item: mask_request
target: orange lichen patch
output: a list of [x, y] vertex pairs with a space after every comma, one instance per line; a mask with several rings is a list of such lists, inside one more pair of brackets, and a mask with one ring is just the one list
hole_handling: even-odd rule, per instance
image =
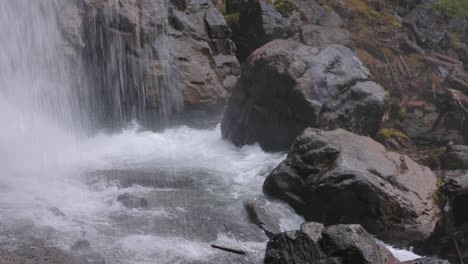
[[423, 108], [425, 107], [427, 103], [423, 101], [410, 101], [405, 104], [405, 108], [410, 109], [419, 108]]

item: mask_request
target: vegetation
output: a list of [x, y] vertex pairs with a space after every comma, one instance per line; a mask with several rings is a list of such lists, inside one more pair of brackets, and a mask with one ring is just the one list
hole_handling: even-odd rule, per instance
[[468, 16], [468, 0], [439, 0], [434, 6], [434, 8], [438, 10], [444, 14], [450, 17], [455, 17]]
[[275, 9], [284, 17], [289, 17], [296, 8], [292, 3], [286, 0], [275, 0], [274, 3]]
[[410, 139], [407, 135], [400, 131], [395, 129], [387, 128], [382, 128], [377, 134], [376, 136], [377, 138], [380, 142], [384, 142], [386, 139], [393, 138], [402, 138], [406, 140], [410, 140]]
[[224, 14], [224, 17], [228, 25], [231, 29], [235, 28], [235, 26], [239, 23], [239, 19], [240, 15], [237, 11], [237, 13], [228, 14]]

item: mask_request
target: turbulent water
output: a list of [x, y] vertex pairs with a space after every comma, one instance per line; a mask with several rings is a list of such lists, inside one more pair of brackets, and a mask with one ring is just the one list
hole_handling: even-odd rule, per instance
[[[143, 131], [135, 124], [117, 133], [88, 136], [86, 112], [76, 97], [77, 89], [88, 89], [83, 86], [88, 80], [69, 65], [63, 51], [64, 44], [56, 19], [57, 1], [21, 0], [0, 1], [0, 122], [0, 243], [13, 248], [36, 238], [67, 251], [72, 251], [77, 241], [88, 240], [93, 251], [106, 258], [108, 263], [261, 263], [267, 238], [258, 228], [249, 223], [244, 208], [244, 202], [261, 196], [261, 187], [265, 175], [284, 158], [284, 154], [264, 153], [257, 145], [238, 148], [221, 139], [219, 128], [194, 129], [182, 126], [158, 133]], [[303, 219], [295, 214], [285, 205], [272, 202], [270, 208], [282, 216], [280, 221], [282, 230], [297, 229]], [[128, 209], [117, 198], [125, 194], [146, 199], [145, 208]], [[239, 256], [211, 249], [211, 242], [248, 251], [248, 256]]]

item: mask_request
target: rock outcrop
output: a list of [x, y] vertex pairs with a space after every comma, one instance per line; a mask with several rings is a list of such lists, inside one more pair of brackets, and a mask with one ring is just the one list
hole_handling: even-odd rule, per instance
[[337, 225], [326, 228], [323, 225], [315, 223], [306, 223], [301, 227], [301, 231], [293, 231], [281, 233], [268, 241], [264, 264], [298, 264], [307, 263], [314, 264], [337, 263], [344, 263], [369, 264], [373, 263], [386, 264], [395, 264], [400, 263], [386, 248], [376, 242], [376, 240], [359, 225]]
[[262, 47], [251, 54], [239, 79], [228, 103], [221, 126], [223, 137], [229, 139], [237, 145], [251, 144], [258, 141], [265, 150], [286, 150], [303, 129], [310, 126], [327, 129], [345, 128], [357, 133], [371, 135], [376, 133], [385, 110], [386, 98], [385, 91], [376, 83], [369, 81], [369, 72], [354, 55], [352, 51], [341, 45], [330, 45], [322, 48], [306, 46], [291, 40], [275, 40]]
[[429, 169], [414, 162], [407, 156], [385, 150], [382, 145], [367, 137], [357, 135], [340, 129], [330, 132], [309, 128], [297, 139], [287, 157], [266, 179], [263, 189], [266, 194], [286, 201], [309, 220], [322, 222], [327, 224], [350, 223], [359, 223], [371, 233], [386, 241], [398, 244], [405, 244], [426, 239], [433, 231], [438, 220], [439, 210], [432, 198], [436, 188], [436, 177]]
[[83, 71], [90, 79], [88, 85], [92, 86], [89, 105], [99, 123], [107, 122], [109, 126], [120, 126], [119, 122], [136, 119], [150, 125], [166, 122], [169, 117], [185, 110], [200, 109], [211, 109], [216, 105], [223, 104], [228, 94], [228, 90], [232, 89], [239, 74], [239, 64], [235, 55], [235, 46], [230, 39], [231, 32], [222, 14], [211, 1], [167, 1], [167, 7], [165, 1], [92, 0], [75, 2], [80, 4], [68, 4], [64, 10], [73, 15], [63, 15], [62, 27], [67, 40], [67, 46], [71, 57], [82, 64]]

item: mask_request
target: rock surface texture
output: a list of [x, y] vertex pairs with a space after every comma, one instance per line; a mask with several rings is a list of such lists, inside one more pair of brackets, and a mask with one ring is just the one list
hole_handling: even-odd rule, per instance
[[91, 96], [90, 104], [96, 114], [102, 113], [102, 118], [109, 122], [128, 121], [135, 118], [153, 124], [164, 118], [168, 118], [173, 113], [194, 109], [210, 109], [215, 105], [222, 104], [233, 86], [239, 74], [239, 64], [235, 54], [235, 46], [230, 39], [231, 32], [222, 14], [211, 1], [166, 1], [157, 1], [149, 0], [137, 1], [121, 0], [117, 1], [99, 0], [88, 0], [75, 5], [70, 3], [63, 9], [68, 12], [61, 20], [64, 33], [71, 58], [83, 64], [83, 70], [90, 79], [90, 85], [94, 85], [95, 94]]
[[385, 150], [382, 145], [367, 137], [357, 135], [340, 129], [328, 132], [309, 128], [297, 139], [287, 157], [266, 179], [263, 189], [266, 194], [284, 200], [305, 216], [307, 220], [318, 221], [328, 224], [349, 223], [359, 223], [371, 233], [386, 241], [399, 244], [424, 240], [434, 231], [439, 211], [433, 200], [433, 194], [436, 189], [436, 177], [429, 169], [414, 162], [407, 156]]
[[293, 231], [281, 233], [268, 241], [264, 264], [323, 264], [327, 263], [342, 264], [348, 263], [363, 264], [379, 263], [380, 264], [394, 264], [399, 263], [386, 248], [377, 243], [375, 239], [359, 225], [337, 225], [326, 228], [323, 225], [315, 223], [306, 223], [301, 227], [301, 231]]
[[326, 129], [345, 128], [357, 133], [372, 135], [376, 133], [385, 110], [386, 98], [385, 91], [376, 83], [369, 81], [369, 72], [355, 56], [351, 50], [341, 45], [330, 45], [320, 48], [303, 45], [292, 40], [275, 40], [262, 47], [251, 54], [229, 100], [221, 126], [223, 137], [229, 139], [237, 145], [251, 144], [258, 141], [265, 150], [286, 150], [293, 141], [305, 128], [310, 126]]

